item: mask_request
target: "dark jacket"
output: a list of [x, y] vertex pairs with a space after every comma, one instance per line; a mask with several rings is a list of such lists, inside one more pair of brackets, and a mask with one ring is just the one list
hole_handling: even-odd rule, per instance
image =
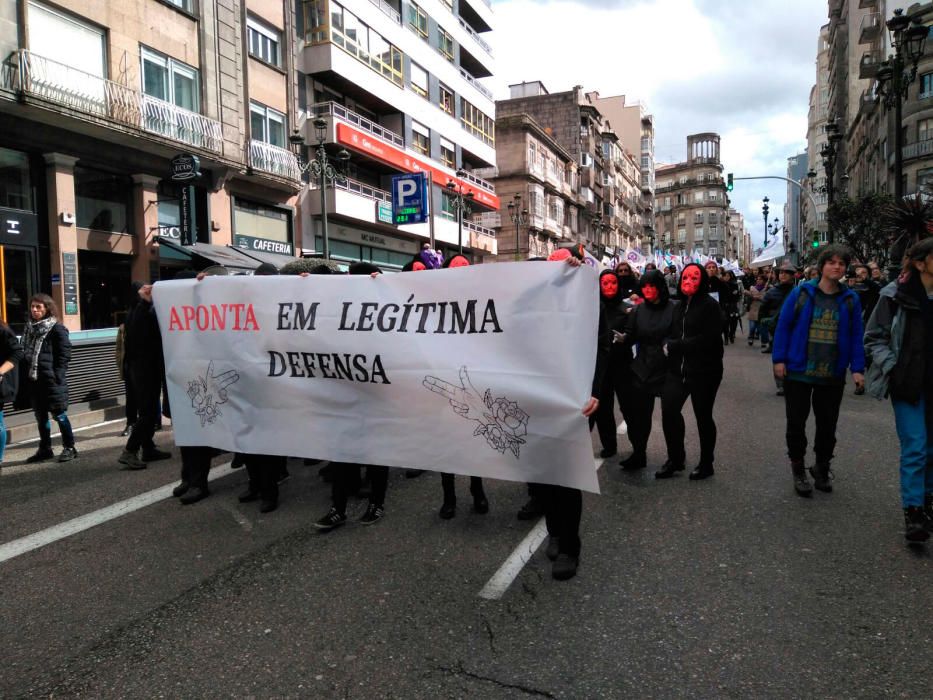
[[668, 359], [664, 354], [663, 345], [670, 336], [676, 302], [669, 299], [669, 293], [666, 281], [659, 271], [649, 271], [641, 278], [642, 286], [652, 283], [659, 291], [659, 302], [655, 304], [647, 302], [638, 305], [630, 315], [626, 330], [628, 342], [636, 345], [636, 355], [631, 364], [636, 388], [658, 394], [663, 386], [667, 372]]
[[[600, 293], [601, 311], [604, 318], [611, 348], [610, 353], [610, 368], [622, 364], [626, 364], [632, 359], [631, 345], [627, 343], [618, 343], [612, 342], [613, 330], [624, 334], [628, 320], [629, 312], [633, 307], [624, 302], [632, 292], [623, 289], [622, 277], [619, 277], [620, 284], [616, 296], [610, 300]], [[616, 274], [610, 270], [605, 270], [600, 275], [601, 280], [603, 276]]]
[[13, 369], [0, 377], [0, 411], [3, 407], [3, 404], [13, 401], [17, 393], [19, 382], [19, 366], [23, 357], [23, 351], [20, 341], [6, 324], [0, 324], [0, 365], [10, 360], [14, 365]]
[[[769, 288], [766, 292], [759, 308], [758, 317], [759, 322], [765, 322], [766, 319], [776, 319], [788, 294], [795, 288], [792, 282], [791, 283], [775, 285]], [[772, 329], [775, 325], [775, 321], [771, 321]]]
[[[43, 342], [38, 356], [36, 381], [29, 381], [30, 396], [34, 403], [46, 407], [53, 413], [57, 414], [67, 410], [68, 402], [67, 370], [70, 362], [72, 346], [67, 328], [60, 323], [56, 323], [49, 332]], [[25, 356], [22, 362], [23, 376], [29, 376], [31, 358]]]
[[693, 297], [686, 297], [675, 306], [671, 331], [667, 342], [668, 350], [669, 372], [679, 377], [681, 381], [693, 383], [721, 381], [723, 370], [723, 349], [722, 326], [723, 315], [720, 304], [709, 296], [709, 277], [701, 265], [692, 265], [701, 270], [701, 281], [699, 289]]
[[155, 372], [161, 373], [161, 369], [163, 361], [161, 336], [154, 306], [149, 302], [140, 300], [127, 317], [125, 325], [125, 341], [124, 346], [125, 360], [129, 366], [135, 365], [150, 368]]

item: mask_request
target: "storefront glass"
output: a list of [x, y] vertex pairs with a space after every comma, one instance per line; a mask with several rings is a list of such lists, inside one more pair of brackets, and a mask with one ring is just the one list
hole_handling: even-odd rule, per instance
[[28, 300], [35, 291], [33, 272], [35, 265], [35, 253], [33, 249], [21, 249], [3, 246], [4, 311], [6, 322], [18, 336], [23, 332], [28, 310]]
[[96, 251], [78, 250], [79, 286], [81, 301], [81, 326], [83, 330], [115, 327], [124, 320], [126, 310], [131, 298], [131, 257]]
[[129, 229], [132, 195], [132, 183], [130, 177], [117, 175], [80, 166], [74, 168], [77, 226], [94, 230], [127, 233]]
[[234, 246], [245, 249], [292, 256], [292, 219], [290, 211], [237, 198], [234, 204]]
[[28, 156], [24, 153], [0, 147], [0, 207], [30, 211], [33, 211], [33, 199], [29, 173]]

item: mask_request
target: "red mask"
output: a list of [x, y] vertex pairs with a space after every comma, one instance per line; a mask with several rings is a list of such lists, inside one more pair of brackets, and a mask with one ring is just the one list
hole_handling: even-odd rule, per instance
[[615, 275], [611, 274], [606, 274], [600, 277], [600, 287], [602, 296], [607, 299], [611, 299], [615, 298], [618, 292], [618, 281]]
[[457, 255], [452, 258], [448, 268], [456, 268], [460, 267], [469, 266], [470, 264], [468, 260], [465, 257]]
[[421, 262], [417, 261], [413, 263], [412, 267], [412, 271], [422, 271], [426, 270], [426, 266]]
[[653, 285], [648, 284], [642, 287], [642, 294], [647, 301], [652, 302], [658, 300], [659, 296], [659, 292], [657, 288]]
[[572, 255], [569, 249], [562, 248], [554, 251], [548, 257], [548, 261], [563, 261], [567, 259]]
[[685, 269], [681, 278], [681, 290], [685, 296], [691, 297], [695, 295], [699, 289], [702, 276], [699, 268], [692, 266]]

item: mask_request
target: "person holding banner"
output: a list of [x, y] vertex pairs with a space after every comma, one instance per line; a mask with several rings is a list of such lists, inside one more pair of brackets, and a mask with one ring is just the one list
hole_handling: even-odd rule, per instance
[[633, 390], [630, 402], [630, 417], [626, 418], [633, 450], [632, 455], [619, 463], [625, 471], [644, 469], [647, 465], [647, 445], [650, 436], [655, 399], [660, 396], [666, 377], [668, 361], [663, 349], [664, 342], [670, 336], [673, 319], [674, 304], [669, 297], [668, 287], [663, 274], [657, 270], [647, 270], [641, 279], [641, 292], [646, 302], [638, 305], [630, 315], [624, 334], [614, 333], [614, 343], [635, 344], [637, 352], [631, 364]]

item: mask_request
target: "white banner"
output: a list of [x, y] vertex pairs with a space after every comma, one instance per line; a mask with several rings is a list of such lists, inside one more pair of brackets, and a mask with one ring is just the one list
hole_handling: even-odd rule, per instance
[[758, 267], [766, 265], [785, 255], [783, 241], [777, 236], [762, 250], [750, 264], [750, 267]]
[[205, 445], [233, 451], [425, 469], [517, 481], [558, 484], [599, 492], [590, 437], [581, 409], [590, 395], [595, 363], [598, 314], [597, 273], [585, 265], [575, 269], [564, 263], [520, 262], [381, 276], [223, 277], [156, 283], [153, 294], [162, 334], [175, 440], [178, 445]]

